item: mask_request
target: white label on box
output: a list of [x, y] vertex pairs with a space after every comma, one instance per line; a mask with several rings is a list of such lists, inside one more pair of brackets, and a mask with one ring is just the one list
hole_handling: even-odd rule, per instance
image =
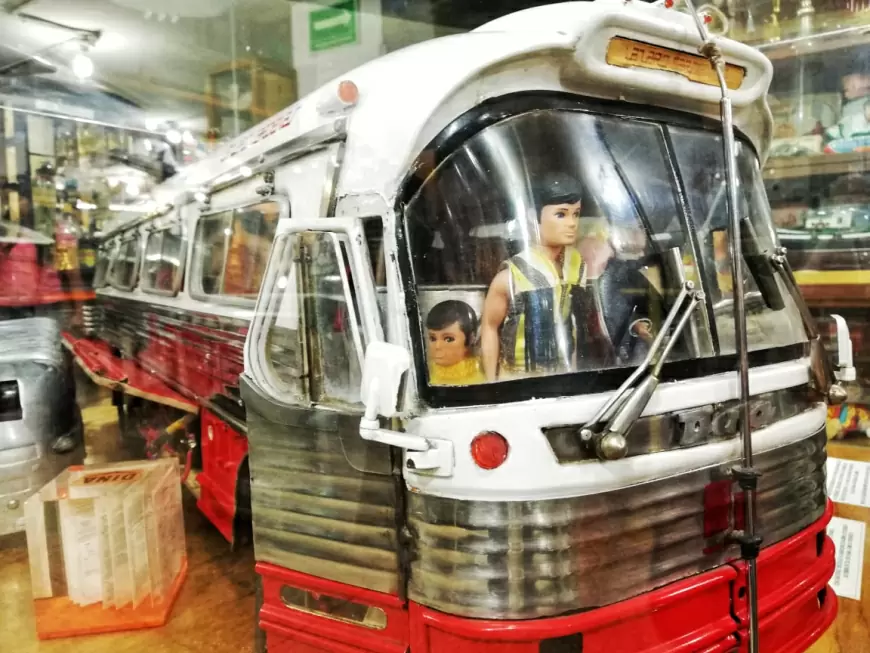
[[866, 507], [870, 507], [870, 463], [834, 458], [828, 458], [826, 465], [827, 484], [827, 493], [831, 500], [840, 503], [844, 503]]
[[833, 541], [835, 545], [836, 568], [830, 584], [834, 591], [839, 597], [860, 600], [862, 583], [866, 527], [865, 522], [833, 517], [827, 528], [827, 534]]

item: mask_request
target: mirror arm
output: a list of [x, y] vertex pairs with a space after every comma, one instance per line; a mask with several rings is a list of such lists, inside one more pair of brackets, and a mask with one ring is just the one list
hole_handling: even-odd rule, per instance
[[[783, 278], [792, 297], [800, 313], [809, 340], [810, 350], [810, 377], [813, 388], [818, 392], [822, 399], [833, 405], [838, 405], [844, 402], [847, 396], [846, 390], [839, 384], [827, 353], [824, 348], [818, 328], [813, 317], [805, 303], [801, 294], [795, 277], [786, 256], [786, 248], [778, 247], [770, 259]], [[848, 328], [844, 331], [848, 340]], [[838, 336], [840, 332], [840, 324], [838, 323]]]
[[401, 448], [411, 451], [428, 451], [431, 447], [430, 442], [424, 437], [381, 428], [378, 416], [377, 401], [379, 389], [377, 379], [373, 379], [369, 387], [369, 395], [365, 413], [360, 422], [359, 433], [363, 439]]

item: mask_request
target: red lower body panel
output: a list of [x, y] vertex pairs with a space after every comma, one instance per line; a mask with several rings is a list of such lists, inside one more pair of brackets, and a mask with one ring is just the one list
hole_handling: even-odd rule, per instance
[[[837, 597], [827, 585], [835, 569], [834, 544], [826, 535], [826, 527], [833, 515], [833, 504], [829, 502], [824, 517], [794, 536], [764, 550], [758, 558], [759, 614], [759, 643], [761, 652], [798, 653], [807, 649], [833, 622], [837, 611]], [[747, 576], [745, 563], [739, 561], [733, 565], [738, 571], [740, 581], [735, 584], [733, 600], [740, 630], [741, 651], [748, 651], [748, 611], [746, 591]]]
[[202, 471], [197, 477], [201, 490], [197, 506], [229, 542], [233, 542], [236, 507], [236, 493], [239, 470], [248, 452], [248, 442], [245, 436], [237, 432], [224, 421], [208, 411], [203, 410], [201, 416], [201, 433]]
[[[746, 567], [739, 561], [613, 605], [573, 615], [524, 621], [503, 621], [470, 619], [444, 614], [415, 603], [405, 604], [396, 596], [373, 592], [261, 563], [256, 567], [263, 580], [264, 601], [258, 622], [266, 634], [269, 653], [404, 653], [410, 647], [411, 653], [718, 653], [747, 650]], [[799, 653], [809, 647], [833, 621], [837, 608], [837, 600], [827, 584], [834, 570], [833, 545], [824, 532], [833, 510], [830, 503], [824, 517], [794, 536], [765, 549], [758, 558], [760, 643], [763, 653]]]

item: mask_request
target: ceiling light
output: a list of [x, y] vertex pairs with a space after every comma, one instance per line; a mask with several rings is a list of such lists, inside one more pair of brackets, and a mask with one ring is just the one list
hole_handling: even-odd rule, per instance
[[171, 129], [166, 132], [166, 137], [169, 142], [174, 145], [179, 145], [182, 141], [182, 135], [180, 131], [176, 129]]
[[91, 77], [94, 71], [94, 66], [93, 62], [89, 56], [83, 52], [78, 52], [73, 58], [71, 64], [72, 71], [75, 76], [81, 80], [83, 80]]

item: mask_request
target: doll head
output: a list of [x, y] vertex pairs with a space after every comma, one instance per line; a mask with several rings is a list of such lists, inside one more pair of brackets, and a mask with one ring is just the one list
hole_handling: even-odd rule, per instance
[[577, 180], [565, 174], [557, 173], [546, 175], [534, 185], [533, 191], [540, 244], [550, 247], [566, 247], [574, 244], [577, 239], [581, 209], [582, 187]]
[[439, 366], [446, 367], [457, 364], [470, 355], [476, 340], [478, 325], [478, 318], [474, 311], [467, 303], [457, 300], [448, 300], [439, 303], [430, 310], [427, 316], [426, 323], [428, 339], [429, 362]]

